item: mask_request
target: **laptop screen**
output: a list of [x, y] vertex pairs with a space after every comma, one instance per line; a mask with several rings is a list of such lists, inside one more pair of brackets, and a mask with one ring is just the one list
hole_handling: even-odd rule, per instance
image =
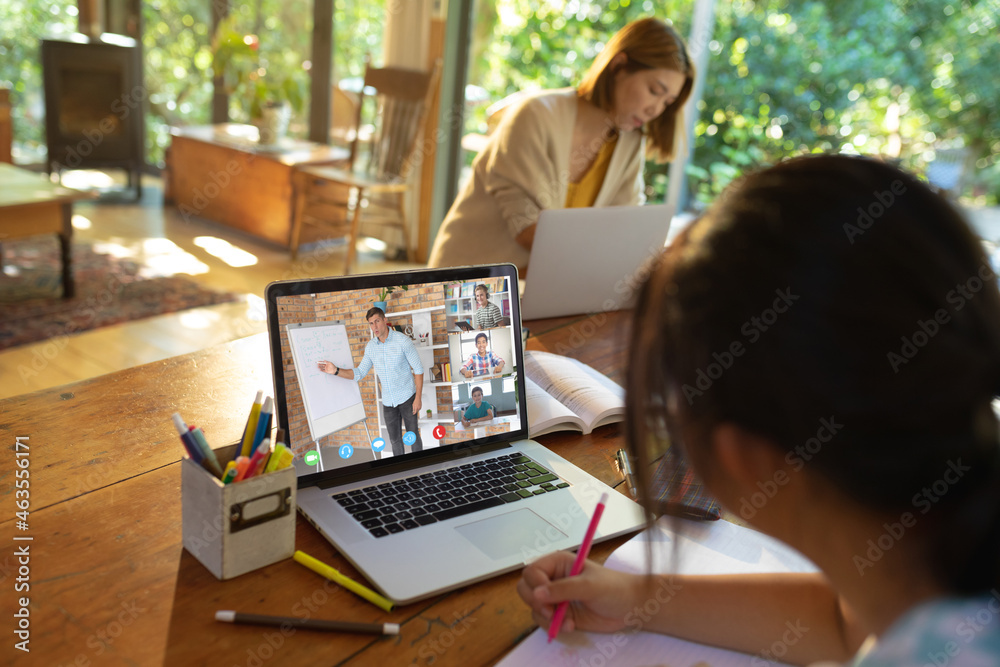
[[292, 450], [301, 485], [362, 473], [376, 472], [394, 464], [412, 462], [418, 466], [431, 456], [527, 437], [522, 348], [516, 269], [511, 264], [283, 281], [270, 284], [265, 292], [275, 390], [275, 418]]

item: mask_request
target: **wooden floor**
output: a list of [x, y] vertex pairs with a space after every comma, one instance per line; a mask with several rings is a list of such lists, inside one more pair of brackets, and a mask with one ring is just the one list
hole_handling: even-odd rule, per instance
[[[213, 288], [246, 293], [246, 301], [184, 311], [90, 331], [65, 338], [58, 344], [51, 341], [22, 346], [0, 352], [0, 398], [35, 391], [182, 354], [267, 330], [262, 295], [267, 284], [273, 280], [341, 274], [347, 245], [301, 253], [297, 261], [292, 263], [288, 251], [253, 239], [237, 231], [199, 219], [184, 220], [173, 207], [162, 207], [162, 189], [158, 179], [144, 180], [143, 200], [138, 204], [92, 203], [78, 204], [74, 210], [74, 237], [99, 244], [106, 250], [126, 254], [153, 270], [165, 274], [180, 273]], [[416, 268], [414, 264], [386, 261], [380, 252], [359, 248], [359, 260], [353, 273], [359, 273]], [[82, 173], [70, 174], [91, 183], [106, 185], [103, 174]], [[73, 187], [72, 178], [63, 182]]]

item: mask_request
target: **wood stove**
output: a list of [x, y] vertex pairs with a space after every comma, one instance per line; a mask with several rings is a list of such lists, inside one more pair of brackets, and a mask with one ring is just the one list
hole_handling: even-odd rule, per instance
[[146, 92], [141, 83], [140, 51], [135, 39], [110, 33], [93, 36], [76, 33], [65, 38], [42, 40], [42, 58], [46, 113], [47, 169], [58, 174], [63, 169], [92, 168], [119, 168], [128, 171], [128, 185], [141, 197], [141, 173], [144, 162], [144, 136], [143, 123]]

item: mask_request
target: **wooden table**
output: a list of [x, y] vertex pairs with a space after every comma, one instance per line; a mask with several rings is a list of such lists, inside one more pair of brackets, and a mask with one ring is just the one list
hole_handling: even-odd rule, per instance
[[72, 268], [71, 250], [73, 201], [92, 198], [95, 194], [70, 189], [52, 183], [47, 177], [0, 162], [0, 242], [10, 239], [46, 234], [56, 234], [60, 242], [62, 269], [63, 298], [69, 298], [75, 295], [75, 284]]
[[348, 159], [348, 150], [306, 141], [285, 139], [272, 146], [262, 146], [256, 142], [256, 128], [248, 125], [223, 124], [204, 126], [192, 126], [172, 129], [172, 142], [168, 152], [165, 203], [174, 203], [185, 220], [193, 216], [204, 218], [235, 228], [284, 247], [290, 247], [292, 187], [291, 175], [294, 166], [338, 163]]
[[[287, 560], [228, 581], [218, 581], [181, 546], [180, 446], [169, 415], [176, 410], [203, 429], [215, 446], [238, 439], [255, 390], [272, 386], [265, 333], [232, 343], [88, 380], [0, 401], [0, 429], [5, 453], [0, 475], [6, 482], [0, 490], [2, 534], [0, 616], [6, 638], [0, 656], [21, 656], [25, 664], [66, 665], [482, 665], [494, 663], [534, 628], [528, 609], [515, 594], [516, 572], [396, 609], [388, 614]], [[623, 383], [627, 314], [613, 314], [530, 323], [529, 348], [572, 355]], [[401, 635], [387, 638], [299, 631], [285, 636], [277, 628], [225, 625], [212, 620], [218, 608], [270, 614], [400, 623]], [[614, 451], [623, 444], [623, 426], [614, 423], [586, 435], [560, 433], [543, 436], [539, 441], [609, 484], [623, 488], [613, 465]], [[361, 575], [299, 515], [295, 545], [357, 579]], [[30, 505], [26, 531], [16, 526], [14, 477], [16, 440], [20, 436], [29, 461]], [[14, 649], [15, 613], [20, 607], [19, 597], [28, 598], [30, 656]], [[625, 537], [594, 546], [592, 558], [603, 560]], [[14, 551], [25, 546], [29, 553], [27, 565]], [[16, 582], [23, 580], [31, 589], [15, 593]]]

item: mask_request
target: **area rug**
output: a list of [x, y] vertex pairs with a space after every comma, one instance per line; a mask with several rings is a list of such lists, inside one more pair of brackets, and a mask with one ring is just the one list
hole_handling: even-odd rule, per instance
[[239, 294], [211, 290], [184, 276], [150, 277], [143, 275], [142, 266], [132, 260], [96, 252], [91, 245], [74, 242], [72, 266], [76, 284], [76, 296], [63, 300], [59, 245], [56, 237], [39, 237], [2, 243], [2, 271], [0, 275], [0, 350], [12, 347], [129, 321], [187, 309], [240, 300]]

